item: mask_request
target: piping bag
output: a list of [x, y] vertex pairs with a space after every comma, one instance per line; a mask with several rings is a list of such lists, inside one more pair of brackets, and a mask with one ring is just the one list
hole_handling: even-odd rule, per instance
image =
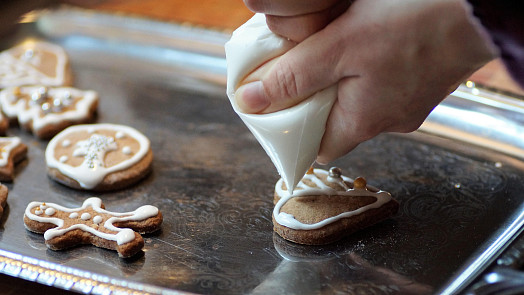
[[325, 129], [326, 122], [332, 107], [337, 97], [338, 88], [336, 84], [318, 92], [296, 105], [286, 109], [266, 114], [251, 114], [243, 113], [239, 108], [235, 99], [235, 92], [245, 77], [266, 62], [285, 53], [297, 44], [273, 33], [268, 29], [264, 14], [255, 14], [251, 19], [234, 31], [231, 38], [225, 45], [227, 68], [227, 94], [234, 110], [257, 139], [273, 162], [291, 194], [297, 185], [314, 162], [317, 156]]

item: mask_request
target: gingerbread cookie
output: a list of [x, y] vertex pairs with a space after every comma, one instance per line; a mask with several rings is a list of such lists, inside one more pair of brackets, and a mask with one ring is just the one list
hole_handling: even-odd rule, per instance
[[153, 154], [150, 147], [150, 141], [141, 133], [135, 129], [127, 126], [111, 124], [93, 124], [89, 125], [78, 125], [69, 127], [58, 134], [50, 141], [46, 149], [45, 156], [48, 169], [48, 175], [53, 179], [72, 188], [89, 190], [102, 191], [120, 189], [128, 186], [145, 177], [151, 168]]
[[21, 142], [20, 138], [16, 137], [0, 137], [0, 181], [13, 181], [14, 177], [14, 168], [15, 164], [19, 162], [25, 158], [27, 154], [27, 146]]
[[25, 87], [12, 87], [4, 89], [0, 93], [0, 105], [4, 114], [11, 120], [17, 120], [20, 125], [29, 130], [39, 138], [50, 138], [65, 128], [72, 125], [90, 122], [94, 119], [98, 103], [98, 94], [94, 91], [84, 91], [70, 87], [23, 86]]
[[148, 205], [139, 208], [132, 212], [118, 213], [105, 210], [100, 198], [93, 197], [85, 200], [80, 208], [67, 208], [53, 203], [37, 202], [31, 202], [25, 210], [24, 223], [28, 230], [37, 233], [44, 233], [45, 243], [51, 250], [61, 250], [81, 244], [91, 244], [99, 247], [117, 251], [120, 257], [132, 257], [144, 247], [144, 241], [140, 234], [150, 233], [158, 230], [163, 220], [162, 214], [156, 207]]
[[4, 115], [0, 112], [0, 135], [5, 135], [8, 129], [9, 125], [9, 119]]
[[339, 168], [331, 168], [329, 172], [321, 169], [310, 169], [298, 185], [291, 196], [288, 192], [282, 178], [276, 183], [274, 198], [275, 206], [273, 213], [274, 230], [284, 239], [301, 244], [318, 245], [331, 243], [359, 230], [377, 223], [393, 215], [398, 211], [399, 205], [397, 201], [393, 199], [389, 193], [367, 185], [363, 178], [358, 178], [354, 181], [342, 175]]
[[8, 189], [5, 185], [1, 184], [0, 185], [0, 217], [3, 215], [5, 208], [7, 204], [8, 193]]
[[32, 85], [58, 86], [71, 85], [72, 77], [68, 57], [64, 49], [57, 45], [46, 42], [38, 41], [29, 41], [14, 47], [6, 50], [0, 53], [0, 88], [4, 88], [13, 86]]

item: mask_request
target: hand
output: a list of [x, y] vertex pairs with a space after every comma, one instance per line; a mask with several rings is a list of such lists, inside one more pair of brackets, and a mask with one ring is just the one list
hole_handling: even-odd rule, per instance
[[[269, 26], [281, 34], [296, 40], [303, 40], [287, 53], [265, 64], [248, 76], [235, 95], [240, 108], [246, 113], [269, 113], [292, 106], [316, 92], [338, 82], [338, 97], [329, 116], [317, 161], [324, 164], [344, 155], [361, 143], [383, 132], [411, 132], [418, 128], [436, 105], [440, 102], [474, 71], [494, 57], [494, 51], [470, 16], [467, 4], [460, 0], [433, 0], [429, 1], [409, 0], [400, 2], [388, 0], [357, 0], [347, 9], [343, 10], [339, 16], [323, 27], [315, 16], [331, 11], [329, 7], [319, 6], [311, 10], [295, 8], [292, 4], [298, 0], [246, 0], [248, 7], [254, 7], [261, 12], [274, 14], [280, 18], [279, 23]], [[286, 29], [287, 15], [290, 22], [302, 21], [315, 23], [312, 35], [304, 38], [304, 31], [294, 26]], [[341, 7], [339, 2], [330, 0], [331, 7]], [[266, 3], [256, 7], [255, 3]], [[323, 1], [306, 1], [314, 3]]]

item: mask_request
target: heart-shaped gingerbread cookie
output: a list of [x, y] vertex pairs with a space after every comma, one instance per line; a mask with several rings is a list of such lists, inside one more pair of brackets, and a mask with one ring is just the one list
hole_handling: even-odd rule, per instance
[[291, 195], [288, 191], [282, 179], [277, 182], [274, 197], [275, 207], [273, 213], [274, 230], [285, 239], [291, 241], [302, 244], [318, 245], [331, 243], [359, 230], [377, 223], [393, 215], [398, 211], [399, 205], [397, 201], [393, 199], [389, 193], [367, 185], [363, 178], [351, 179], [341, 175], [340, 169], [334, 167], [328, 171], [320, 169], [310, 169]]

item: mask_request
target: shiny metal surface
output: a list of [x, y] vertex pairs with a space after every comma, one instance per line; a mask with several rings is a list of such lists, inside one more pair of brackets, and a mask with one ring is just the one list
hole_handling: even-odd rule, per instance
[[[25, 207], [32, 200], [61, 203], [65, 206], [75, 206], [94, 193], [77, 191], [59, 185], [46, 177], [43, 155], [47, 142], [38, 140], [15, 127], [9, 129], [9, 135], [19, 135], [29, 147], [29, 158], [18, 167], [16, 181], [8, 185], [10, 192], [7, 209], [0, 223], [0, 256], [10, 263], [0, 267], [0, 272], [20, 277], [24, 265], [53, 267], [82, 276], [96, 283], [99, 278], [106, 284], [139, 291], [151, 287], [151, 293], [183, 291], [206, 294], [340, 294], [429, 294], [445, 290], [455, 294], [464, 289], [519, 233], [523, 215], [524, 165], [517, 153], [502, 151], [482, 143], [487, 140], [520, 150], [519, 139], [493, 125], [479, 123], [479, 117], [494, 116], [508, 126], [519, 126], [520, 101], [504, 96], [503, 103], [494, 105], [453, 95], [434, 114], [448, 118], [457, 117], [453, 111], [471, 111], [473, 116], [459, 116], [455, 125], [431, 116], [429, 122], [439, 127], [407, 135], [385, 134], [361, 145], [353, 153], [333, 163], [351, 177], [365, 176], [370, 184], [389, 191], [401, 204], [400, 211], [395, 217], [334, 244], [326, 246], [304, 246], [290, 243], [273, 234], [271, 219], [273, 187], [278, 177], [268, 157], [232, 110], [225, 96], [225, 64], [221, 55], [205, 52], [217, 44], [206, 47], [204, 42], [199, 50], [179, 47], [186, 35], [176, 33], [180, 26], [139, 21], [148, 34], [131, 34], [136, 28], [130, 27], [131, 39], [126, 40], [125, 21], [137, 21], [102, 15], [106, 26], [116, 21], [110, 35], [90, 28], [100, 24], [98, 14], [73, 11], [59, 11], [41, 16], [38, 22], [25, 24], [18, 33], [0, 41], [0, 48], [7, 48], [28, 38], [43, 38], [62, 45], [71, 55], [76, 87], [97, 90], [102, 98], [97, 122], [125, 124], [135, 127], [150, 138], [155, 156], [152, 175], [132, 188], [112, 193], [98, 194], [110, 211], [127, 211], [145, 203], [160, 207], [165, 218], [161, 231], [145, 237], [146, 245], [143, 254], [129, 260], [121, 259], [113, 252], [88, 246], [57, 252], [46, 249], [42, 236], [25, 231], [22, 218]], [[74, 288], [76, 281], [66, 279], [47, 281], [59, 288]], [[40, 278], [25, 270], [26, 277], [45, 284], [47, 272], [39, 272]], [[449, 136], [449, 131], [457, 131], [476, 140], [456, 136], [451, 140], [433, 134]], [[227, 36], [211, 32], [212, 37], [225, 40]], [[198, 40], [206, 40], [205, 31], [199, 31]], [[157, 25], [163, 28], [155, 39], [154, 31]]]

